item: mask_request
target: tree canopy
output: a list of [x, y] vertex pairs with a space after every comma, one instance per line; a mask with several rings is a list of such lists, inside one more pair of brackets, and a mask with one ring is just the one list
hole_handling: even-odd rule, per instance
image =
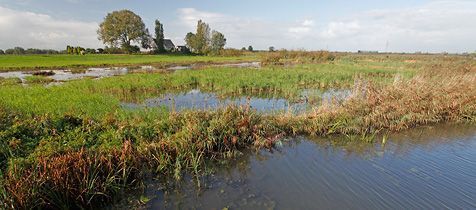
[[164, 33], [163, 24], [158, 20], [156, 20], [155, 23], [155, 37], [154, 41], [156, 45], [157, 49], [156, 50], [161, 53], [164, 52], [165, 52], [164, 41]]
[[147, 35], [146, 27], [140, 16], [137, 15], [131, 11], [127, 10], [121, 10], [119, 11], [114, 11], [106, 16], [104, 20], [100, 25], [100, 27], [97, 32], [99, 36], [99, 40], [102, 40], [106, 44], [115, 47], [119, 45], [125, 50], [129, 52], [134, 51], [138, 48], [131, 46], [132, 42], [140, 43]]
[[224, 47], [226, 44], [226, 40], [225, 36], [221, 33], [217, 31], [214, 30], [212, 33], [211, 44], [211, 50], [216, 53], [217, 52], [224, 48]]
[[221, 33], [217, 31], [210, 33], [211, 29], [210, 29], [209, 25], [201, 20], [199, 20], [197, 24], [197, 30], [195, 34], [191, 32], [188, 33], [185, 38], [186, 45], [195, 53], [202, 54], [206, 54], [211, 52], [215, 53], [224, 48], [226, 41], [225, 36]]

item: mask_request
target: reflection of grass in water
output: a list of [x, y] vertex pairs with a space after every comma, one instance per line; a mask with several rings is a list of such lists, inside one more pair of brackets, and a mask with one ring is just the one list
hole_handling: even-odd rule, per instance
[[[53, 87], [33, 86], [22, 87], [18, 85], [0, 87], [0, 163], [2, 172], [0, 194], [2, 202], [25, 208], [38, 205], [42, 207], [59, 208], [64, 205], [86, 207], [108, 201], [119, 192], [129, 186], [135, 186], [143, 177], [143, 169], [150, 169], [157, 174], [179, 178], [183, 172], [202, 173], [204, 160], [218, 160], [230, 158], [245, 148], [270, 148], [284, 135], [344, 135], [370, 137], [379, 132], [397, 131], [417, 126], [445, 122], [476, 122], [476, 77], [473, 71], [462, 68], [449, 72], [445, 69], [434, 69], [428, 74], [425, 70], [409, 80], [405, 76], [412, 76], [412, 71], [393, 71], [404, 76], [392, 83], [378, 75], [366, 82], [367, 73], [380, 73], [374, 69], [329, 64], [299, 65], [293, 68], [271, 67], [260, 70], [225, 68], [207, 69], [196, 71], [181, 71], [169, 74], [136, 74], [97, 80], [84, 79]], [[313, 112], [297, 116], [288, 114], [264, 116], [245, 107], [232, 106], [212, 111], [189, 111], [178, 113], [170, 113], [161, 109], [132, 111], [119, 109], [119, 101], [133, 99], [134, 95], [158, 94], [168, 91], [181, 91], [193, 86], [223, 94], [240, 94], [240, 89], [250, 93], [281, 91], [283, 96], [291, 97], [303, 88], [315, 87], [318, 81], [336, 83], [350, 84], [356, 94], [348, 101], [337, 107], [322, 106]]]

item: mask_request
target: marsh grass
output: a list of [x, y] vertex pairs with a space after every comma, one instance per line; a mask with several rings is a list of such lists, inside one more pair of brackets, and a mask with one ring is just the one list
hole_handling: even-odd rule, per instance
[[362, 135], [366, 136], [385, 131], [395, 132], [423, 125], [434, 124], [446, 122], [463, 123], [476, 123], [476, 70], [466, 70], [450, 72], [434, 70], [430, 73], [424, 72], [408, 80], [396, 79], [393, 83], [380, 88], [371, 83], [359, 82], [355, 85], [351, 98], [344, 103], [337, 105], [324, 105], [302, 116], [298, 116], [292, 120], [278, 118], [278, 122], [287, 122], [284, 126], [294, 133], [301, 133], [313, 135], [331, 135], [335, 134], [356, 135]]
[[[351, 88], [356, 78], [364, 77], [379, 84], [383, 84], [391, 82], [393, 76], [398, 74], [405, 78], [409, 77], [415, 73], [411, 70], [385, 70], [361, 68], [356, 68], [349, 65], [317, 64], [303, 64], [292, 68], [280, 67], [267, 67], [259, 70], [227, 67], [206, 68], [199, 70], [184, 70], [171, 73], [147, 73], [131, 74], [122, 76], [105, 78], [98, 80], [88, 78], [80, 80], [68, 82], [59, 86], [45, 87], [40, 85], [18, 86], [0, 86], [0, 104], [30, 113], [40, 114], [44, 113], [59, 114], [66, 112], [74, 112], [99, 117], [118, 109], [121, 101], [139, 103], [148, 98], [157, 97], [164, 93], [178, 93], [192, 89], [199, 89], [204, 92], [214, 92], [220, 97], [237, 97], [245, 95], [249, 96], [285, 98], [294, 101], [300, 100], [300, 96], [303, 89], [322, 89], [335, 88], [340, 89]], [[51, 81], [47, 78], [38, 76], [26, 77], [26, 84], [44, 84]]]
[[42, 76], [38, 76], [34, 75], [32, 76], [28, 76], [24, 78], [25, 82], [28, 84], [46, 84], [50, 83], [54, 81], [54, 79], [48, 77]]
[[20, 84], [22, 83], [21, 79], [17, 78], [6, 78], [0, 77], [0, 86], [7, 86]]
[[[199, 174], [205, 160], [229, 158], [238, 150], [254, 145], [256, 148], [271, 147], [276, 139], [282, 132], [255, 112], [245, 107], [230, 106], [216, 111], [189, 111], [182, 113], [175, 113], [155, 119], [147, 123], [141, 118], [132, 118], [122, 122], [121, 117], [112, 115], [97, 121], [90, 118], [82, 118], [70, 116], [56, 117], [43, 116], [30, 120], [19, 120], [20, 115], [13, 117], [5, 111], [1, 113], [7, 125], [1, 134], [2, 139], [7, 141], [2, 154], [2, 162], [7, 164], [4, 182], [7, 198], [2, 202], [21, 208], [29, 208], [35, 206], [43, 208], [92, 207], [96, 204], [111, 200], [114, 195], [136, 184], [138, 179], [143, 176], [140, 172], [152, 168], [155, 173], [163, 175], [169, 174], [179, 179], [185, 170]], [[21, 140], [17, 139], [17, 135], [22, 135]]]
[[295, 64], [316, 63], [322, 63], [334, 61], [336, 59], [336, 55], [327, 51], [294, 51], [282, 50], [280, 51], [261, 54], [261, 63], [263, 66], [274, 65], [288, 65]]
[[201, 56], [179, 55], [123, 55], [96, 54], [83, 56], [71, 55], [5, 55], [0, 57], [0, 71], [24, 70], [39, 69], [55, 69], [97, 67], [128, 66], [153, 65], [180, 65], [198, 63], [216, 63], [239, 62], [253, 61], [258, 60], [256, 56], [252, 54], [247, 54], [244, 56]]
[[[230, 159], [244, 149], [272, 148], [282, 137], [294, 135], [311, 135], [320, 136], [343, 135], [352, 141], [374, 141], [377, 136], [414, 127], [447, 122], [458, 123], [476, 123], [476, 72], [473, 61], [454, 59], [443, 60], [437, 65], [429, 58], [416, 59], [419, 66], [400, 68], [414, 63], [395, 64], [409, 58], [400, 56], [389, 60], [374, 56], [371, 69], [360, 60], [368, 57], [356, 57], [356, 67], [348, 61], [336, 61], [332, 64], [302, 64], [289, 68], [273, 66], [260, 69], [210, 68], [194, 71], [179, 71], [167, 74], [134, 74], [97, 80], [86, 79], [67, 83], [61, 86], [47, 87], [36, 85], [23, 87], [19, 85], [1, 85], [0, 92], [0, 196], [3, 207], [20, 209], [35, 208], [94, 208], [101, 204], [110, 202], [118, 195], [139, 186], [146, 173], [179, 179], [187, 172], [194, 174], [203, 174], [206, 162]], [[170, 91], [180, 91], [194, 87], [227, 95], [275, 92], [289, 98], [299, 90], [323, 86], [346, 87], [352, 89], [352, 96], [346, 101], [332, 100], [304, 114], [283, 113], [276, 115], [262, 115], [247, 106], [229, 106], [207, 111], [189, 110], [181, 112], [167, 111], [163, 109], [123, 110], [118, 105], [121, 100], [141, 100], [145, 97]]]

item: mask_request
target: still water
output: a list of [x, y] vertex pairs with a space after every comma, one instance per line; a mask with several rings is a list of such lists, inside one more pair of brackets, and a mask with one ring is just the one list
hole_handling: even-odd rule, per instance
[[136, 108], [165, 107], [169, 110], [181, 111], [189, 109], [202, 110], [212, 110], [232, 104], [242, 106], [250, 106], [251, 109], [255, 109], [260, 112], [274, 112], [283, 111], [302, 112], [309, 108], [305, 102], [295, 103], [291, 103], [287, 100], [282, 98], [267, 98], [249, 97], [221, 98], [217, 95], [212, 93], [201, 92], [198, 88], [190, 91], [176, 94], [172, 93], [166, 94], [160, 97], [148, 99], [139, 104], [133, 103], [122, 103], [122, 108]]
[[147, 209], [330, 209], [476, 209], [476, 128], [472, 126], [450, 126], [446, 125], [413, 130], [389, 136], [385, 143], [364, 143], [341, 138], [328, 138], [314, 139], [299, 137], [286, 140], [282, 147], [272, 151], [249, 152], [231, 163], [214, 167], [215, 172], [202, 178], [200, 187], [190, 178], [165, 188], [160, 184], [151, 182], [145, 193], [151, 200], [142, 208]]
[[156, 72], [162, 70], [167, 70], [171, 71], [202, 68], [209, 67], [226, 67], [249, 68], [260, 68], [260, 62], [244, 62], [242, 63], [218, 64], [209, 65], [211, 64], [189, 65], [180, 65], [165, 67], [141, 66], [137, 68], [125, 67], [116, 67], [94, 68], [90, 68], [75, 70], [43, 70], [21, 71], [16, 71], [0, 72], [0, 78], [18, 78], [24, 83], [26, 77], [31, 76], [36, 73], [47, 72], [53, 75], [45, 76], [52, 79], [57, 82], [66, 81], [84, 78], [88, 77], [93, 78], [100, 78], [116, 76], [123, 75], [131, 73], [140, 72]]
[[129, 103], [125, 102], [121, 104], [122, 107], [128, 109], [132, 109], [158, 107], [165, 107], [169, 110], [180, 111], [191, 109], [200, 110], [211, 110], [227, 106], [232, 104], [240, 106], [249, 106], [259, 112], [270, 113], [279, 112], [302, 113], [311, 109], [317, 105], [316, 103], [310, 104], [307, 99], [310, 97], [318, 97], [321, 99], [319, 102], [338, 100], [342, 101], [351, 96], [351, 91], [343, 89], [343, 90], [334, 89], [322, 90], [306, 90], [301, 94], [301, 98], [295, 102], [290, 102], [288, 99], [272, 97], [265, 98], [240, 96], [241, 97], [223, 98], [214, 93], [201, 92], [199, 89], [194, 89], [189, 91], [181, 93], [170, 93], [162, 95], [163, 96], [147, 99], [141, 103]]

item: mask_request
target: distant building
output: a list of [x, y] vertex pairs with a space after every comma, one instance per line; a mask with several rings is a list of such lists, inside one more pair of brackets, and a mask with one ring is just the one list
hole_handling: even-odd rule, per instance
[[361, 54], [377, 54], [380, 52], [376, 51], [372, 51], [358, 50], [358, 53]]
[[173, 42], [169, 39], [164, 39], [164, 49], [168, 51], [170, 51], [175, 50], [175, 46]]
[[190, 49], [187, 48], [189, 47], [183, 46], [177, 46], [175, 50], [176, 50], [176, 52], [184, 53], [185, 54], [190, 53]]
[[[169, 52], [177, 50], [173, 42], [169, 39], [164, 39], [164, 49]], [[157, 49], [157, 44], [156, 46], [155, 39], [151, 37], [149, 39], [150, 46], [151, 48], [147, 50], [144, 51], [147, 52], [153, 51]]]

